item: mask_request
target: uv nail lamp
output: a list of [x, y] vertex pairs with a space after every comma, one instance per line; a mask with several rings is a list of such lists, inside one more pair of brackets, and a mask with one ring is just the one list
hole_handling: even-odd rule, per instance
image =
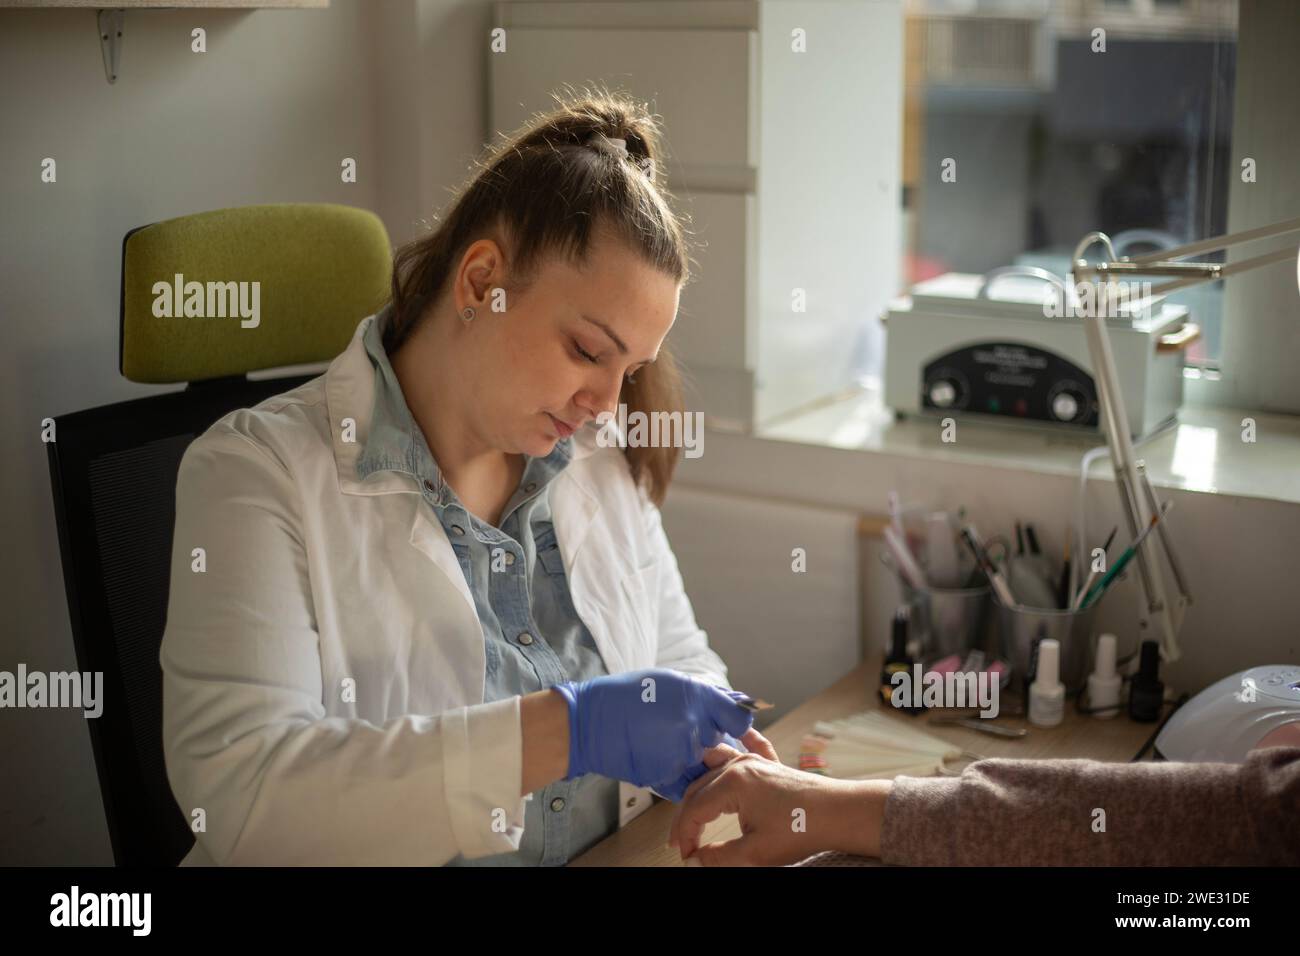
[[1263, 737], [1283, 724], [1300, 721], [1300, 665], [1273, 665], [1253, 668], [1222, 679], [1192, 698], [1171, 716], [1155, 741], [1155, 749], [1169, 761], [1243, 762], [1247, 754]]
[[1175, 416], [1183, 400], [1184, 349], [1198, 338], [1201, 330], [1189, 320], [1187, 306], [1169, 304], [1159, 297], [1142, 298], [1124, 293], [1127, 285], [1082, 301], [1073, 286], [1054, 274], [1032, 266], [1008, 266], [980, 275], [953, 272], [915, 285], [910, 294], [891, 303], [886, 319], [885, 403], [900, 416], [971, 419], [1010, 424], [1103, 432], [1100, 401], [1082, 316], [1091, 308], [1104, 315], [1133, 438], [1146, 434]]

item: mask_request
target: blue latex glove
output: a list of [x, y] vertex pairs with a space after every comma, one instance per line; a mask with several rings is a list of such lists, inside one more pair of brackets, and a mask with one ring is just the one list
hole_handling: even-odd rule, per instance
[[722, 741], [725, 735], [742, 736], [752, 724], [752, 715], [734, 702], [743, 695], [667, 669], [650, 669], [554, 686], [568, 703], [570, 736], [568, 780], [590, 772], [652, 788], [669, 799], [680, 800], [689, 784], [707, 770], [701, 759], [704, 749]]

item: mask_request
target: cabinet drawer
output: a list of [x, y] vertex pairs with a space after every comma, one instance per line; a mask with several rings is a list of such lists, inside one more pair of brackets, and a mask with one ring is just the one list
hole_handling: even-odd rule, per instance
[[757, 134], [754, 106], [757, 34], [750, 30], [550, 29], [512, 27], [506, 30], [507, 51], [490, 54], [490, 133], [511, 133], [535, 112], [549, 110], [554, 104], [550, 94], [569, 84], [577, 88], [598, 83], [650, 103], [651, 109], [661, 115], [670, 154], [669, 177], [673, 189], [690, 182], [691, 167], [748, 169], [756, 164]]
[[679, 196], [680, 207], [692, 217], [691, 228], [694, 240], [692, 279], [682, 290], [679, 313], [670, 338], [675, 353], [686, 362], [741, 370], [754, 367], [754, 344], [746, 330], [752, 292], [754, 197], [743, 193], [698, 192]]

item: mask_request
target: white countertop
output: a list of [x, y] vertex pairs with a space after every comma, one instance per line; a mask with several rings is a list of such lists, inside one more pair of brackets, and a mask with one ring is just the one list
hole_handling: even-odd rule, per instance
[[[911, 418], [896, 421], [876, 390], [864, 389], [758, 429], [755, 437], [800, 443], [922, 457], [932, 460], [987, 464], [1052, 474], [1079, 475], [1082, 457], [1089, 449], [1106, 445], [1100, 433], [1080, 434], [1044, 428], [957, 420], [955, 442], [941, 441], [939, 419]], [[1186, 405], [1179, 411], [1177, 423], [1135, 449], [1137, 457], [1146, 461], [1149, 476], [1156, 486], [1201, 492], [1245, 496], [1300, 503], [1300, 416]], [[1246, 417], [1254, 418], [1256, 442], [1243, 442], [1241, 421]], [[1108, 455], [1093, 462], [1089, 476], [1111, 475]]]

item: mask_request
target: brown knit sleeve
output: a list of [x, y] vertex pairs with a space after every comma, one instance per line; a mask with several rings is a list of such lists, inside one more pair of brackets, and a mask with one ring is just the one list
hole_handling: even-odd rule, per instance
[[1158, 762], [1119, 764], [1085, 760], [982, 760], [969, 765], [958, 778], [896, 778], [884, 809], [881, 837], [882, 861], [907, 865], [1088, 865], [1135, 866], [1300, 865], [1300, 747], [1272, 747], [1251, 752], [1243, 764]]

